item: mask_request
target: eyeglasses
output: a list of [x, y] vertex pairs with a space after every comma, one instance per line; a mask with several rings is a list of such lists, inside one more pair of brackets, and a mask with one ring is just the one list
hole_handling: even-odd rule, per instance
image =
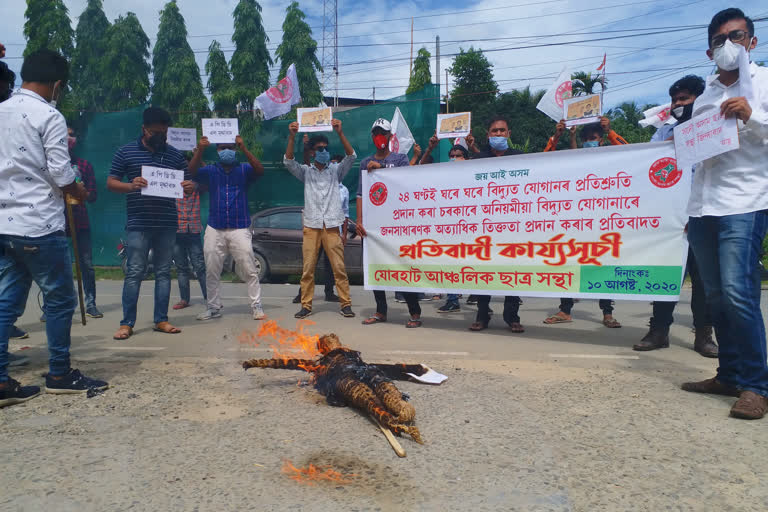
[[738, 43], [743, 42], [748, 35], [746, 31], [738, 29], [740, 30], [734, 30], [726, 34], [721, 34], [713, 37], [711, 41], [711, 46], [713, 49], [723, 47], [727, 39], [734, 43]]

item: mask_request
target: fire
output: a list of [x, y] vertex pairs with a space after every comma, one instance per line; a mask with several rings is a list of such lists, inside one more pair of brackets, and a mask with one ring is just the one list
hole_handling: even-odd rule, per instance
[[[258, 338], [270, 337], [277, 343], [270, 343], [269, 346], [273, 352], [272, 358], [285, 361], [296, 358], [311, 360], [322, 355], [318, 348], [319, 335], [309, 335], [304, 329], [308, 326], [315, 323], [305, 320], [298, 323], [297, 331], [293, 331], [280, 327], [275, 320], [265, 320], [257, 332], [244, 331], [238, 336], [239, 343], [257, 346], [259, 345]], [[313, 372], [321, 367], [303, 364], [298, 366], [308, 372]]]
[[318, 466], [310, 463], [308, 468], [296, 468], [290, 461], [285, 460], [281, 471], [295, 481], [309, 485], [315, 485], [316, 482], [328, 482], [341, 485], [352, 484], [358, 475], [354, 474], [344, 474], [333, 469], [330, 465]]

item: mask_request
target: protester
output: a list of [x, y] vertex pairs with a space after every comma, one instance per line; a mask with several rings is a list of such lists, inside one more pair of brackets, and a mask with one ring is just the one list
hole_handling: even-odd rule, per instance
[[76, 304], [71, 260], [65, 233], [65, 194], [83, 202], [88, 195], [83, 184], [77, 183], [67, 150], [67, 130], [64, 118], [55, 107], [68, 79], [68, 64], [65, 58], [52, 50], [37, 50], [24, 59], [21, 72], [22, 88], [8, 100], [0, 104], [0, 119], [5, 133], [0, 139], [0, 198], [3, 214], [0, 218], [0, 408], [28, 401], [40, 394], [39, 386], [22, 386], [8, 375], [8, 342], [11, 329], [27, 301], [32, 281], [41, 289], [48, 318], [46, 330], [49, 352], [49, 369], [45, 384], [46, 392], [56, 394], [84, 393], [91, 389], [103, 390], [108, 387], [107, 382], [86, 377], [70, 365], [70, 351], [72, 318]]
[[[692, 287], [691, 308], [695, 333], [694, 350], [705, 357], [718, 357], [718, 348], [712, 337], [712, 320], [706, 300], [703, 284], [692, 251], [689, 247], [686, 269], [686, 273], [690, 274]], [[695, 99], [704, 92], [705, 84], [703, 79], [694, 75], [688, 75], [675, 82], [669, 89], [671, 100], [671, 119], [655, 132], [651, 139], [652, 142], [668, 140], [673, 137], [674, 127], [679, 123], [686, 122], [691, 118]], [[632, 349], [639, 351], [646, 351], [669, 347], [669, 329], [673, 321], [673, 313], [677, 303], [666, 301], [654, 301], [649, 331]]]
[[[606, 117], [602, 117], [599, 123], [592, 123], [582, 126], [579, 134], [582, 141], [582, 148], [603, 146], [605, 136], [612, 145], [620, 145], [627, 144], [626, 140], [610, 128], [610, 120]], [[546, 318], [543, 323], [549, 325], [573, 322], [571, 312], [576, 300], [571, 298], [560, 298], [559, 312]], [[609, 299], [599, 299], [598, 304], [603, 314], [603, 326], [610, 328], [621, 328], [621, 324], [613, 317], [613, 301]], [[559, 140], [566, 129], [565, 120], [561, 120], [556, 126], [556, 133], [549, 139], [544, 151], [546, 152], [556, 150]], [[570, 149], [576, 149], [576, 130], [572, 128], [570, 132]]]
[[[389, 121], [379, 118], [372, 124], [371, 135], [376, 150], [374, 154], [363, 159], [360, 165], [360, 175], [358, 185], [356, 204], [357, 214], [357, 232], [362, 237], [368, 236], [363, 224], [362, 193], [363, 173], [383, 168], [398, 167], [406, 167], [411, 164], [406, 154], [392, 153], [389, 148], [389, 142], [392, 136], [392, 129]], [[406, 328], [417, 328], [422, 326], [421, 311], [418, 298], [420, 294], [413, 292], [401, 292], [407, 304], [410, 318], [406, 324]], [[373, 293], [376, 304], [376, 311], [374, 315], [363, 321], [363, 325], [370, 325], [382, 322], [386, 322], [388, 309], [385, 291], [376, 289]]]
[[15, 86], [15, 73], [11, 70], [8, 67], [4, 62], [0, 62], [0, 102], [6, 101], [10, 97]]
[[[216, 147], [220, 162], [200, 168], [204, 151], [211, 145], [207, 137], [201, 137], [198, 148], [189, 164], [189, 171], [197, 183], [207, 187], [209, 196], [209, 217], [205, 231], [203, 248], [206, 272], [207, 308], [195, 318], [202, 321], [221, 317], [222, 304], [220, 279], [226, 257], [231, 255], [234, 260], [236, 273], [246, 282], [253, 320], [263, 320], [265, 316], [262, 305], [259, 272], [255, 262], [252, 245], [251, 219], [247, 197], [248, 185], [264, 174], [264, 166], [246, 147], [241, 136], [237, 134], [234, 144], [219, 143]], [[236, 148], [245, 155], [248, 163], [238, 163]]]
[[[169, 112], [157, 107], [149, 107], [143, 111], [142, 135], [135, 141], [121, 147], [114, 156], [110, 173], [107, 179], [107, 189], [113, 192], [126, 194], [127, 215], [126, 232], [127, 268], [122, 294], [123, 316], [118, 330], [112, 337], [117, 340], [126, 340], [132, 336], [136, 320], [137, 306], [141, 284], [147, 268], [149, 251], [152, 250], [155, 279], [154, 297], [153, 330], [169, 334], [181, 333], [180, 329], [170, 324], [167, 316], [170, 293], [170, 269], [178, 223], [175, 199], [145, 195], [140, 191], [149, 184], [142, 174], [142, 166], [148, 166], [180, 170], [186, 169], [187, 163], [182, 153], [166, 143], [167, 133], [171, 120]], [[186, 180], [181, 183], [187, 195], [194, 190], [194, 182]]]
[[708, 55], [717, 65], [717, 73], [709, 78], [705, 92], [694, 101], [693, 115], [718, 112], [728, 118], [737, 118], [739, 128], [739, 148], [705, 160], [696, 168], [688, 209], [688, 237], [700, 271], [719, 346], [719, 367], [715, 377], [699, 382], [687, 382], [681, 387], [687, 391], [739, 397], [729, 413], [735, 418], [760, 419], [768, 412], [768, 371], [765, 328], [760, 308], [760, 267], [761, 245], [768, 227], [768, 183], [765, 157], [768, 152], [768, 69], [752, 63], [742, 72], [738, 64], [741, 48], [749, 51], [755, 48], [754, 24], [740, 9], [730, 8], [716, 13], [708, 28]]
[[413, 153], [413, 157], [409, 160], [409, 165], [413, 166], [416, 165], [429, 163], [433, 163], [433, 160], [431, 156], [427, 156], [426, 158], [422, 159], [422, 150], [419, 145], [414, 143], [413, 149], [414, 149]]
[[339, 164], [331, 163], [327, 137], [321, 134], [311, 137], [308, 142], [310, 154], [314, 161], [311, 165], [301, 165], [294, 160], [294, 140], [300, 125], [295, 121], [288, 126], [290, 132], [284, 159], [284, 164], [289, 172], [304, 184], [303, 243], [302, 247], [303, 261], [303, 271], [301, 281], [301, 308], [294, 316], [299, 319], [307, 317], [312, 313], [315, 273], [319, 250], [322, 246], [331, 263], [339, 296], [341, 316], [355, 317], [351, 307], [349, 283], [344, 262], [344, 242], [342, 238], [342, 226], [345, 222], [339, 185], [354, 163], [356, 154], [343, 132], [341, 120], [333, 119], [332, 126], [344, 148], [346, 157]]
[[180, 295], [180, 301], [172, 307], [175, 311], [189, 307], [191, 299], [190, 279], [193, 273], [197, 278], [204, 301], [207, 303], [206, 276], [206, 270], [201, 235], [202, 231], [200, 213], [200, 187], [196, 187], [192, 193], [176, 200], [176, 204], [178, 215], [178, 226], [173, 258], [177, 271], [177, 278]]
[[[510, 148], [508, 139], [510, 135], [509, 124], [507, 120], [499, 115], [491, 118], [487, 125], [489, 148], [485, 151], [473, 154], [472, 159], [488, 158], [522, 154], [519, 150]], [[504, 302], [503, 319], [513, 333], [523, 333], [524, 329], [520, 322], [519, 309], [522, 300], [517, 296], [506, 296]], [[476, 295], [469, 298], [467, 302], [469, 304], [471, 299], [475, 299], [478, 309], [475, 322], [468, 328], [472, 331], [481, 331], [488, 328], [491, 312], [490, 306], [491, 295]]]

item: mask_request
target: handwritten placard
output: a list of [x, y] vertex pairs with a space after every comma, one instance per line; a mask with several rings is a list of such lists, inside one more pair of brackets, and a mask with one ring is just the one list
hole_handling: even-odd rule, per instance
[[190, 151], [195, 149], [196, 145], [196, 129], [177, 128], [169, 127], [168, 130], [168, 144], [181, 151]]
[[462, 113], [444, 114], [438, 114], [437, 119], [437, 126], [436, 130], [438, 139], [465, 137], [470, 134], [471, 124], [471, 112], [460, 112]]
[[142, 177], [147, 180], [148, 186], [141, 189], [141, 195], [179, 199], [183, 198], [184, 193], [181, 184], [184, 179], [184, 171], [147, 166], [142, 166]]
[[693, 118], [686, 122], [682, 123], [674, 128], [674, 137], [677, 163], [679, 168], [688, 169], [697, 163], [729, 151], [739, 148], [737, 118], [726, 118], [717, 111], [710, 111]]
[[563, 100], [564, 115], [565, 123], [567, 127], [592, 123], [599, 121], [602, 114], [602, 104], [600, 94], [594, 94], [587, 96], [578, 96]]
[[318, 108], [297, 108], [297, 118], [299, 125], [299, 132], [317, 132], [332, 131], [332, 107], [322, 107]]
[[202, 128], [203, 136], [207, 137], [210, 143], [235, 143], [235, 139], [239, 132], [238, 123], [238, 119], [232, 118], [230, 119], [202, 119]]

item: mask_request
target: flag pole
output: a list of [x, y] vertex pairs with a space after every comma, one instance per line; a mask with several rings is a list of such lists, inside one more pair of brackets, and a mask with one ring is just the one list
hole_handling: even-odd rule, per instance
[[67, 217], [71, 236], [74, 254], [76, 276], [78, 288], [78, 294], [82, 326], [86, 326], [86, 321], [83, 293], [83, 287], [81, 270], [80, 265], [76, 226], [74, 218], [72, 204], [81, 204], [76, 199], [68, 195], [65, 200]]

